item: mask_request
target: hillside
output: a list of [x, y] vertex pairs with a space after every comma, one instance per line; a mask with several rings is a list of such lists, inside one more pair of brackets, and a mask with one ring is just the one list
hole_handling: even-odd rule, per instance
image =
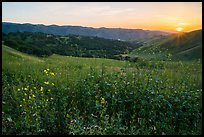
[[64, 36], [47, 34], [39, 32], [34, 33], [30, 32], [12, 32], [14, 33], [9, 33], [7, 34], [3, 33], [3, 40], [4, 44], [17, 50], [25, 53], [32, 54], [38, 56], [49, 56], [53, 54], [57, 54], [70, 56], [87, 57], [113, 58], [115, 58], [115, 55], [121, 54], [125, 54], [130, 52], [134, 49], [136, 48], [136, 44], [131, 44], [126, 42], [115, 40], [106, 39], [102, 38], [85, 36], [74, 35], [70, 35]]
[[40, 24], [39, 25], [29, 24], [22, 24], [6, 22], [2, 22], [2, 32], [7, 33], [11, 32], [15, 32], [19, 31], [20, 32], [26, 32], [24, 31], [31, 32], [40, 32], [57, 35], [65, 35], [72, 34], [76, 35], [93, 36], [102, 37], [100, 38], [114, 39], [119, 40], [117, 39], [124, 40], [129, 40], [136, 39], [149, 38], [162, 35], [168, 35], [171, 33], [160, 31], [153, 31], [138, 29], [134, 29], [114, 28], [103, 28], [105, 27], [99, 28], [86, 27], [78, 26], [64, 26], [50, 25], [48, 26]]
[[201, 59], [202, 61], [202, 30], [191, 31], [193, 32], [176, 34], [169, 36], [159, 38], [149, 39], [137, 41], [132, 41], [135, 43], [139, 43], [144, 46], [142, 46], [134, 50], [131, 54], [133, 56], [138, 56], [142, 57], [147, 58], [161, 59], [162, 60], [166, 58], [170, 58], [174, 60], [194, 60]]
[[186, 33], [179, 35], [174, 35], [171, 39], [164, 43], [160, 45], [161, 48], [165, 48], [169, 50], [169, 51], [173, 56], [174, 59], [192, 60], [197, 59], [202, 59], [202, 30], [197, 30], [195, 31], [191, 31], [193, 32]]
[[170, 62], [166, 61], [162, 62], [156, 62], [147, 61], [146, 64], [141, 64], [102, 58], [87, 58], [64, 56], [54, 54], [45, 58], [40, 58], [32, 56], [2, 45], [2, 134], [21, 134], [54, 135], [58, 134], [75, 135], [79, 134], [86, 135], [128, 134], [143, 135], [160, 135], [164, 133], [168, 135], [177, 134], [201, 134], [202, 128], [202, 65], [198, 63], [186, 62]]

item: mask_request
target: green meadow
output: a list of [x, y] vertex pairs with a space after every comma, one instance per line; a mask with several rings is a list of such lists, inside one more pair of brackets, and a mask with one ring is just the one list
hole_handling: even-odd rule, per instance
[[200, 61], [174, 61], [140, 60], [136, 62], [123, 61], [103, 58], [88, 58], [65, 56], [54, 54], [48, 57], [37, 57], [20, 52], [2, 44], [2, 134], [9, 134], [28, 135], [32, 134], [39, 135], [49, 134], [84, 135], [118, 135], [116, 134], [130, 135], [200, 135], [202, 131], [202, 65]]

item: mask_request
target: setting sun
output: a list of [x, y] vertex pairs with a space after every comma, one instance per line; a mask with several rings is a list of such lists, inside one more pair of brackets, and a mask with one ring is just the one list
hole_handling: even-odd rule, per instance
[[179, 27], [175, 29], [177, 30], [176, 31], [180, 32], [184, 29], [180, 27]]
[[[2, 2], [2, 22], [27, 23], [35, 24], [54, 25], [63, 25], [84, 26], [98, 28], [102, 27], [113, 28], [145, 29], [146, 30], [159, 30], [175, 32], [179, 32], [196, 30], [202, 28], [202, 2], [158, 2], [154, 3], [150, 2], [100, 2], [66, 2], [62, 3], [50, 2], [42, 3], [44, 2], [26, 2], [22, 3], [8, 2]], [[69, 9], [69, 12], [66, 11]]]

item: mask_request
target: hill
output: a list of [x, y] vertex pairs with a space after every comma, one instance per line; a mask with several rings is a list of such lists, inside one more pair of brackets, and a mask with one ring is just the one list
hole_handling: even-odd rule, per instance
[[95, 36], [103, 38], [121, 40], [129, 40], [136, 39], [149, 38], [162, 35], [168, 35], [172, 33], [160, 31], [153, 31], [138, 29], [134, 29], [114, 28], [103, 28], [105, 27], [99, 28], [86, 27], [78, 26], [66, 26], [48, 25], [48, 26], [40, 24], [39, 25], [29, 24], [28, 23], [24, 24], [13, 23], [7, 22], [2, 22], [2, 32], [6, 33], [13, 32], [18, 32], [16, 31], [22, 32], [26, 32], [24, 31], [31, 32], [40, 32], [57, 35], [66, 35], [70, 34], [88, 36]]
[[162, 44], [161, 43], [161, 48], [165, 48], [169, 50], [169, 51], [173, 56], [174, 59], [192, 60], [197, 59], [202, 59], [202, 30], [197, 30], [187, 33], [179, 34], [175, 35], [172, 37], [166, 42]]
[[139, 43], [144, 46], [139, 47], [132, 52], [131, 55], [134, 56], [138, 56], [146, 58], [156, 59], [160, 59], [162, 60], [168, 58], [170, 58], [174, 60], [194, 60], [201, 59], [202, 61], [202, 30], [195, 30], [197, 31], [191, 31], [193, 32], [175, 34], [170, 36], [160, 37], [159, 39], [159, 37], [151, 39], [145, 39], [137, 41], [132, 41], [135, 43]]
[[[85, 135], [105, 135], [109, 134], [140, 135], [161, 135], [165, 133], [167, 135], [202, 134], [202, 65], [198, 63], [186, 62], [161, 61], [163, 67], [158, 67], [157, 61], [153, 62], [147, 61], [147, 65], [122, 61], [100, 58], [87, 58], [64, 56], [54, 54], [45, 58], [39, 58], [23, 53], [2, 45], [2, 134], [37, 135], [54, 135], [59, 134], [76, 135], [80, 134]], [[150, 67], [150, 63], [154, 63]]]
[[115, 55], [121, 54], [125, 54], [130, 52], [137, 47], [134, 45], [126, 42], [115, 40], [106, 39], [102, 38], [85, 36], [73, 35], [69, 35], [65, 36], [55, 35], [38, 32], [33, 33], [31, 32], [13, 32], [7, 34], [3, 33], [3, 40], [4, 44], [17, 50], [25, 53], [32, 54], [38, 56], [49, 56], [53, 54], [57, 54], [70, 56], [85, 57], [90, 57], [111, 58], [115, 58]]

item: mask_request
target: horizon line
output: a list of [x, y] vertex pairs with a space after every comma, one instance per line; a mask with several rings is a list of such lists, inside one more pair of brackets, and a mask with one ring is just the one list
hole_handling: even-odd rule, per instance
[[[73, 25], [69, 24], [65, 25], [53, 24], [49, 24], [37, 23], [23, 22], [24, 23], [20, 22], [6, 21], [2, 21], [2, 23], [7, 23], [22, 24], [26, 24], [37, 25], [52, 26], [73, 26], [80, 27], [91, 28], [98, 29], [102, 28], [115, 29], [122, 29], [137, 30], [152, 31], [159, 31], [171, 33], [176, 33], [176, 31], [164, 30], [149, 29], [137, 28], [131, 28], [117, 27], [103, 27], [105, 26], [97, 27], [89, 26], [77, 25]], [[198, 30], [200, 29], [195, 29]], [[193, 29], [192, 31], [194, 31]]]
[[[89, 26], [77, 25], [73, 25], [69, 24], [65, 25], [53, 24], [49, 24], [37, 23], [23, 22], [24, 23], [20, 22], [6, 21], [2, 21], [2, 23], [7, 23], [22, 24], [26, 24], [37, 25], [52, 26], [62, 26], [60, 27], [67, 26], [82, 27], [87, 28], [91, 28], [98, 29], [102, 28], [113, 29], [122, 29], [137, 30], [152, 31], [158, 31], [170, 33], [177, 33], [177, 31], [165, 30], [148, 29], [138, 28], [132, 28], [116, 27], [103, 27], [105, 26], [97, 27]], [[185, 32], [190, 32], [198, 30], [202, 30], [202, 28], [198, 28], [200, 29], [195, 29], [188, 31], [182, 31]]]

